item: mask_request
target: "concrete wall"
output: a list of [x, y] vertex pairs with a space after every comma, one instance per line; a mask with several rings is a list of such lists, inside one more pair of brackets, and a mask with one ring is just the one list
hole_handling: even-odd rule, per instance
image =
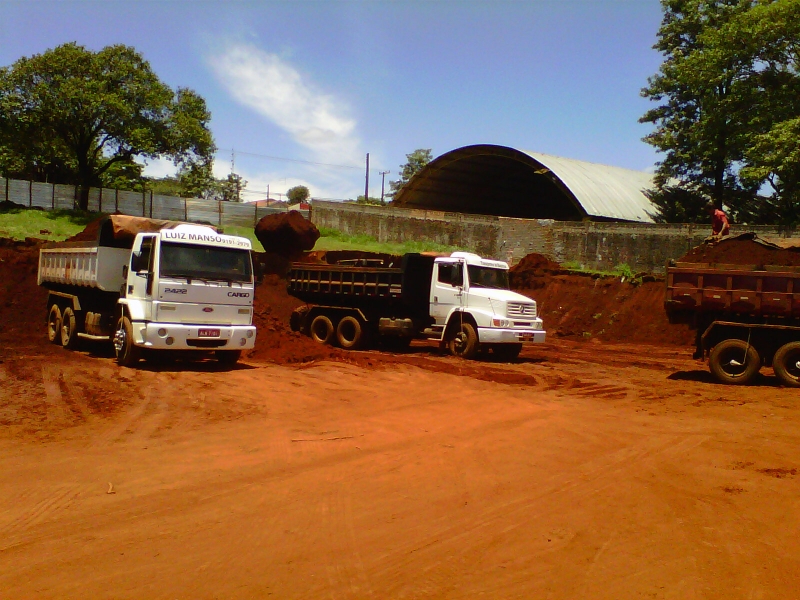
[[[710, 235], [710, 225], [573, 222], [523, 219], [348, 204], [333, 202], [313, 201], [311, 219], [319, 227], [333, 228], [349, 234], [368, 234], [383, 242], [399, 242], [423, 240], [464, 248], [484, 256], [516, 263], [529, 253], [543, 254], [561, 263], [574, 262], [591, 269], [608, 270], [625, 263], [635, 272], [663, 272], [667, 260], [680, 257]], [[773, 227], [734, 228], [732, 234], [754, 231], [763, 237], [798, 237], [796, 232]]]

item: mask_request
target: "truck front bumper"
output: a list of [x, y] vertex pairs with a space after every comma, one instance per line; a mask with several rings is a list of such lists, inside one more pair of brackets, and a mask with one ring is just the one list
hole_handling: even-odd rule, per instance
[[134, 337], [134, 343], [138, 346], [155, 349], [186, 350], [245, 350], [254, 348], [256, 336], [256, 327], [251, 325], [246, 326], [242, 325], [186, 325], [170, 323], [149, 323], [133, 323]]
[[545, 342], [546, 332], [542, 330], [526, 329], [484, 328], [478, 327], [478, 334], [479, 342], [487, 344], [520, 343], [541, 343]]

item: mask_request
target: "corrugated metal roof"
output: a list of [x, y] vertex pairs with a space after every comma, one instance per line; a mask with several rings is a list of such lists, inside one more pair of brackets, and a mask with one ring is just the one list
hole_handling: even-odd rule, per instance
[[653, 176], [649, 173], [522, 150], [526, 154], [549, 169], [567, 187], [589, 216], [644, 222], [654, 222], [653, 216], [656, 212], [656, 208], [644, 194], [644, 190], [653, 187]]
[[653, 176], [648, 173], [511, 148], [506, 146], [482, 144], [462, 147], [440, 155], [408, 182], [393, 201], [396, 206], [529, 218], [553, 218], [557, 220], [578, 220], [585, 218], [653, 223], [657, 210], [644, 194], [644, 190], [653, 187]]

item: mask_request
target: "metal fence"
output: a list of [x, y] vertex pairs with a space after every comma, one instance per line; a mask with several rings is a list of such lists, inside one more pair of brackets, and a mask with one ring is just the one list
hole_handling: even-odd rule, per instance
[[[222, 228], [234, 226], [253, 227], [266, 215], [288, 211], [286, 207], [259, 207], [254, 204], [183, 198], [155, 194], [151, 191], [137, 192], [103, 188], [90, 188], [88, 211], [104, 213], [117, 213], [161, 219], [209, 224]], [[76, 186], [0, 178], [0, 202], [5, 201], [28, 207], [50, 210], [75, 208], [80, 188]], [[309, 211], [299, 211], [308, 219]]]

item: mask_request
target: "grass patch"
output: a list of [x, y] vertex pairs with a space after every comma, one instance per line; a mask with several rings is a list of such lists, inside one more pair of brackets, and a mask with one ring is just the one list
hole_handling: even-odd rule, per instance
[[32, 209], [21, 207], [1, 207], [0, 212], [0, 237], [22, 240], [28, 237], [41, 239], [49, 241], [62, 241], [82, 231], [88, 224], [101, 216], [103, 214], [76, 210], [62, 210], [48, 211]]
[[576, 261], [567, 261], [561, 265], [565, 270], [581, 273], [606, 277], [623, 277], [627, 280], [631, 280], [636, 279], [636, 275], [628, 264], [624, 263], [617, 265], [611, 270], [601, 270], [585, 268], [583, 264]]
[[[22, 240], [28, 237], [43, 239], [49, 241], [62, 241], [82, 231], [88, 223], [100, 217], [102, 213], [95, 213], [73, 210], [44, 211], [22, 207], [2, 207], [0, 211], [0, 237]], [[322, 228], [320, 237], [313, 250], [351, 250], [384, 253], [400, 255], [415, 252], [434, 252], [449, 253], [463, 248], [422, 241], [411, 241], [403, 243], [383, 243], [368, 235], [348, 235], [334, 229]], [[224, 233], [250, 239], [255, 251], [263, 252], [263, 247], [257, 239], [253, 227], [241, 226], [225, 226]]]
[[[321, 236], [316, 243], [313, 250], [325, 251], [336, 250], [350, 250], [400, 255], [415, 252], [437, 252], [448, 253], [462, 249], [455, 246], [450, 246], [422, 241], [413, 241], [402, 243], [379, 242], [374, 237], [367, 235], [348, 235], [334, 229], [326, 228], [320, 228]], [[263, 251], [263, 247], [255, 236], [253, 228], [249, 227], [240, 227], [228, 226], [224, 228], [224, 234], [240, 236], [250, 239], [255, 251]]]

